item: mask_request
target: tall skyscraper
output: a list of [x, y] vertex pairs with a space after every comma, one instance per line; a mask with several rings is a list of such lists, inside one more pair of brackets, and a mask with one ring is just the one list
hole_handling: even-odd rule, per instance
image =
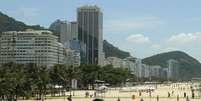
[[78, 31], [77, 22], [72, 22], [62, 21], [60, 24], [60, 41], [66, 48], [66, 45], [70, 44], [70, 41], [74, 40], [78, 40]]
[[82, 46], [80, 47], [85, 47], [84, 51], [81, 52], [81, 64], [97, 64], [102, 65], [103, 61], [103, 36], [102, 32], [103, 28], [103, 16], [101, 11], [99, 7], [95, 6], [91, 6], [87, 5], [85, 6], [79, 7], [77, 10], [78, 31], [78, 38], [80, 41]]

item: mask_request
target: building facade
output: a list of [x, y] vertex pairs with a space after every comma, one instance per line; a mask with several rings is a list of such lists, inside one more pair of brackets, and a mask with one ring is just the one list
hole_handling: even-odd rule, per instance
[[113, 65], [114, 68], [119, 68], [123, 66], [122, 63], [123, 65], [123, 60], [119, 58], [115, 57], [108, 57], [105, 59], [105, 63], [103, 64], [108, 65]]
[[136, 73], [135, 73], [137, 77], [141, 78], [142, 76], [143, 78], [142, 69], [142, 60], [140, 59], [136, 59], [136, 63], [135, 61], [136, 67]]
[[168, 78], [168, 80], [177, 80], [179, 75], [178, 72], [179, 74], [179, 62], [173, 59], [171, 59], [167, 61], [168, 69], [168, 74], [167, 72]]
[[73, 22], [63, 21], [60, 23], [60, 38], [59, 38], [61, 43], [65, 46], [69, 43], [70, 43], [71, 40], [78, 40], [78, 27], [77, 22]]
[[122, 66], [123, 68], [127, 68], [132, 74], [135, 74], [135, 69], [136, 71], [135, 67], [135, 63], [131, 61], [127, 58], [123, 59], [123, 60], [122, 64], [123, 62]]
[[161, 74], [162, 70], [161, 66], [157, 65], [150, 65], [150, 77], [152, 77], [161, 78]]
[[80, 47], [81, 48], [79, 40], [72, 40], [68, 43], [70, 44], [68, 46], [70, 47], [65, 47], [64, 51], [65, 49], [65, 60], [64, 61], [66, 65], [70, 65], [71, 66], [76, 67], [80, 66], [81, 62], [80, 64], [81, 57], [80, 59], [80, 49], [81, 51]]
[[86, 6], [79, 7], [77, 10], [77, 14], [78, 30], [78, 38], [81, 43], [81, 45], [85, 45], [80, 47], [84, 47], [86, 51], [82, 52], [81, 53], [81, 60], [82, 64], [95, 64], [102, 65], [103, 61], [104, 60], [100, 58], [103, 58], [103, 32], [102, 34], [103, 26], [103, 16], [101, 11], [99, 7], [95, 6], [90, 6], [86, 5]]
[[54, 36], [52, 32], [44, 30], [36, 31], [32, 30], [28, 30], [26, 31], [22, 31], [16, 32], [18, 31], [13, 31], [5, 32], [1, 33], [0, 42], [0, 64], [2, 64], [12, 62], [16, 63], [21, 64], [33, 63], [39, 65], [48, 66], [46, 67], [52, 66], [55, 64], [63, 64], [64, 55], [63, 50], [64, 52], [64, 48], [62, 44], [58, 42], [58, 37]]

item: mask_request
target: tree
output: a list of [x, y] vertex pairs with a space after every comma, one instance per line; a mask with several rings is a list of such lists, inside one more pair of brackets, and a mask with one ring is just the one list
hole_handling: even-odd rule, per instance
[[93, 85], [96, 79], [97, 81], [99, 73], [100, 67], [97, 65], [83, 65], [81, 66], [80, 67], [81, 73], [81, 77], [80, 77], [82, 81], [81, 82], [84, 86], [85, 87], [89, 86], [88, 85], [88, 84], [92, 86], [93, 86]]
[[39, 67], [39, 69], [36, 75], [38, 75], [38, 78], [37, 87], [39, 91], [39, 99], [43, 98], [44, 96], [45, 94], [46, 96], [47, 85], [49, 81], [49, 75], [46, 67]]
[[19, 65], [14, 63], [7, 63], [2, 66], [0, 71], [1, 71], [0, 79], [1, 77], [0, 84], [0, 93], [1, 97], [6, 96], [6, 98], [10, 100], [14, 99], [18, 99], [16, 98], [24, 93], [23, 86], [26, 81], [25, 80], [25, 75], [23, 69], [23, 65]]

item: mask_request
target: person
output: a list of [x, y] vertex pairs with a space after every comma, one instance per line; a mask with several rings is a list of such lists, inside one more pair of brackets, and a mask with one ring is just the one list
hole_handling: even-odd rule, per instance
[[179, 95], [177, 95], [177, 101], [179, 101]]
[[159, 96], [157, 94], [157, 101], [159, 101]]
[[72, 101], [72, 96], [70, 96], [72, 95], [68, 96], [67, 100], [70, 101]]
[[141, 96], [141, 91], [139, 91], [139, 96]]
[[94, 92], [94, 97], [96, 97], [96, 92]]
[[142, 97], [140, 101], [144, 101]]
[[170, 93], [168, 91], [168, 97], [170, 97]]
[[172, 91], [172, 97], [174, 95], [174, 91]]
[[151, 90], [149, 90], [149, 95], [151, 98]]
[[184, 92], [184, 99], [186, 96], [186, 92]]
[[193, 100], [195, 95], [193, 91], [192, 93], [192, 99], [193, 97]]
[[187, 95], [186, 101], [190, 101]]
[[85, 95], [86, 99], [89, 95], [89, 92], [86, 92]]
[[118, 97], [117, 101], [120, 101], [120, 98]]

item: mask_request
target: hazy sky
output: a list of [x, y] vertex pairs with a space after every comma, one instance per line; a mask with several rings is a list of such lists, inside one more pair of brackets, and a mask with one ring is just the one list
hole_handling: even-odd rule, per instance
[[76, 8], [82, 5], [89, 4], [95, 4], [99, 6], [102, 10], [104, 15], [104, 38], [113, 44], [121, 49], [128, 51], [135, 57], [143, 58], [155, 54], [168, 51], [175, 50], [181, 50], [198, 59], [201, 61], [201, 0], [0, 0], [0, 10], [4, 13], [28, 24], [39, 24], [43, 26], [47, 27], [53, 22], [57, 19], [67, 20], [72, 21], [76, 20]]

